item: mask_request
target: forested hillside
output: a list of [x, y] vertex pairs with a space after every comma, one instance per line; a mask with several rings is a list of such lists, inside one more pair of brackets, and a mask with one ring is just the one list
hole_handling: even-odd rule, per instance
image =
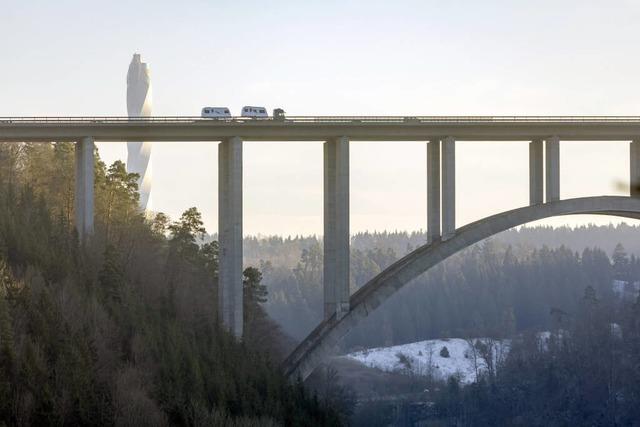
[[120, 161], [108, 167], [96, 157], [96, 234], [82, 245], [73, 229], [74, 155], [72, 143], [3, 145], [0, 149], [0, 425], [327, 425], [341, 422], [337, 414], [298, 385], [290, 385], [277, 369], [280, 335], [261, 307], [266, 295], [258, 269], [246, 269], [245, 278], [247, 336], [241, 345], [218, 327], [216, 310], [217, 248], [215, 242], [199, 246], [196, 241], [204, 231], [198, 210], [189, 208], [177, 222], [160, 214], [147, 221], [137, 209], [136, 175], [128, 174]]
[[[509, 231], [474, 246], [453, 256], [398, 292], [345, 338], [343, 350], [350, 351], [364, 347], [384, 346], [434, 338], [497, 335], [502, 336], [529, 330], [548, 330], [552, 325], [551, 311], [574, 314], [585, 287], [590, 285], [604, 298], [611, 298], [613, 281], [621, 264], [625, 264], [626, 280], [640, 280], [640, 260], [633, 254], [627, 254], [624, 245], [617, 246], [615, 238], [625, 242], [640, 241], [640, 228], [622, 224], [618, 226], [579, 228], [573, 231], [560, 228], [560, 234], [570, 242], [588, 241], [593, 245], [574, 250], [557, 241], [550, 242], [549, 228], [541, 227]], [[313, 237], [283, 239], [274, 237], [269, 239], [246, 239], [245, 244], [248, 255], [262, 270], [270, 295], [266, 310], [292, 336], [301, 340], [322, 319], [322, 242]], [[351, 266], [351, 286], [353, 292], [401, 256], [424, 242], [424, 236], [419, 233], [368, 233], [352, 237]], [[612, 252], [606, 252], [595, 245], [605, 244]]]

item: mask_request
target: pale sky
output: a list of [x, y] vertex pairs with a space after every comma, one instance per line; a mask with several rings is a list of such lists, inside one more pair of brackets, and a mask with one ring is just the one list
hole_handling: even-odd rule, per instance
[[[237, 114], [242, 104], [284, 108], [291, 115], [640, 115], [640, 30], [640, 2], [628, 0], [612, 1], [242, 1], [51, 1], [0, 0], [0, 116], [126, 115], [126, 72], [133, 53], [138, 51], [151, 70], [154, 115], [198, 115], [202, 106], [227, 106]], [[320, 143], [250, 143], [245, 143], [244, 181], [245, 234], [322, 234], [322, 148]], [[351, 154], [351, 230], [422, 230], [426, 223], [425, 143], [352, 143]], [[524, 205], [528, 202], [528, 164], [526, 143], [457, 143], [457, 220], [460, 225], [503, 210]], [[217, 147], [215, 143], [156, 143], [153, 149], [153, 207], [175, 218], [189, 206], [201, 209], [209, 233], [217, 228]], [[566, 142], [561, 147], [561, 194], [564, 198], [587, 195], [620, 194], [614, 183], [628, 179], [628, 142], [592, 143]], [[125, 143], [100, 143], [100, 154], [105, 161], [126, 160]], [[566, 217], [552, 223], [567, 223]]]

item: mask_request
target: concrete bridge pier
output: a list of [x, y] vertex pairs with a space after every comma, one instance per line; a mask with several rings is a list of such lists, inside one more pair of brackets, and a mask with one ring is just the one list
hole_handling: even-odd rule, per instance
[[441, 239], [441, 225], [440, 221], [441, 217], [440, 208], [440, 139], [432, 139], [427, 144], [427, 242], [430, 243]]
[[349, 310], [350, 290], [349, 286], [350, 272], [350, 243], [349, 210], [349, 141], [347, 137], [339, 137], [324, 142], [324, 263], [323, 267], [324, 307], [324, 318], [329, 318], [335, 313], [338, 319], [342, 318]]
[[75, 143], [75, 198], [74, 202], [75, 218], [75, 223], [78, 234], [81, 241], [85, 241], [87, 237], [93, 233], [94, 229], [94, 155], [95, 143], [93, 137], [84, 137]]
[[242, 219], [243, 213], [242, 204], [243, 194], [242, 190], [243, 164], [243, 141], [238, 136], [222, 140], [218, 147], [219, 159], [219, 188], [218, 192], [219, 204], [219, 223], [218, 227], [219, 241], [219, 265], [218, 306], [219, 314], [223, 325], [236, 337], [242, 337], [243, 331], [243, 260]]
[[630, 196], [635, 197], [640, 197], [640, 139], [634, 140], [630, 143]]
[[452, 237], [455, 233], [455, 178], [455, 141], [453, 137], [447, 137], [442, 140], [441, 144], [442, 188], [442, 239], [446, 240]]
[[537, 139], [529, 143], [529, 181], [530, 205], [536, 205], [544, 202], [544, 163], [543, 148], [544, 150], [543, 140]]
[[441, 140], [437, 139], [430, 140], [427, 144], [427, 239], [428, 243], [440, 240], [446, 240], [452, 237], [455, 233], [455, 139], [451, 137], [446, 137]]
[[546, 202], [556, 201], [560, 200], [560, 153], [559, 148], [560, 142], [558, 136], [554, 136], [547, 139], [545, 143], [545, 158], [546, 180]]

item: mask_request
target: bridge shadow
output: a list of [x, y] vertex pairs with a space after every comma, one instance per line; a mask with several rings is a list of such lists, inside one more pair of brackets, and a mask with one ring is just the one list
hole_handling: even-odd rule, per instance
[[394, 263], [368, 282], [350, 297], [350, 311], [339, 320], [335, 315], [323, 321], [298, 346], [287, 358], [283, 364], [284, 371], [290, 379], [305, 378], [328, 357], [334, 354], [338, 342], [352, 329], [392, 295], [412, 280], [452, 255], [482, 240], [508, 229], [534, 221], [557, 216], [585, 214], [606, 215], [636, 219], [640, 219], [640, 198], [619, 196], [600, 196], [577, 198], [539, 204], [515, 209], [484, 218], [457, 229], [454, 236], [446, 240], [438, 240], [420, 247]]

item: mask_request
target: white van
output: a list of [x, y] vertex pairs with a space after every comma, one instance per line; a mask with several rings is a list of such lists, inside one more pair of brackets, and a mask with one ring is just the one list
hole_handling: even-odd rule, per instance
[[230, 118], [231, 116], [229, 109], [225, 107], [204, 107], [201, 112], [201, 117], [206, 118]]
[[255, 117], [253, 118], [262, 117], [269, 117], [267, 111], [265, 107], [249, 106], [244, 106], [241, 111], [241, 116], [244, 117]]

